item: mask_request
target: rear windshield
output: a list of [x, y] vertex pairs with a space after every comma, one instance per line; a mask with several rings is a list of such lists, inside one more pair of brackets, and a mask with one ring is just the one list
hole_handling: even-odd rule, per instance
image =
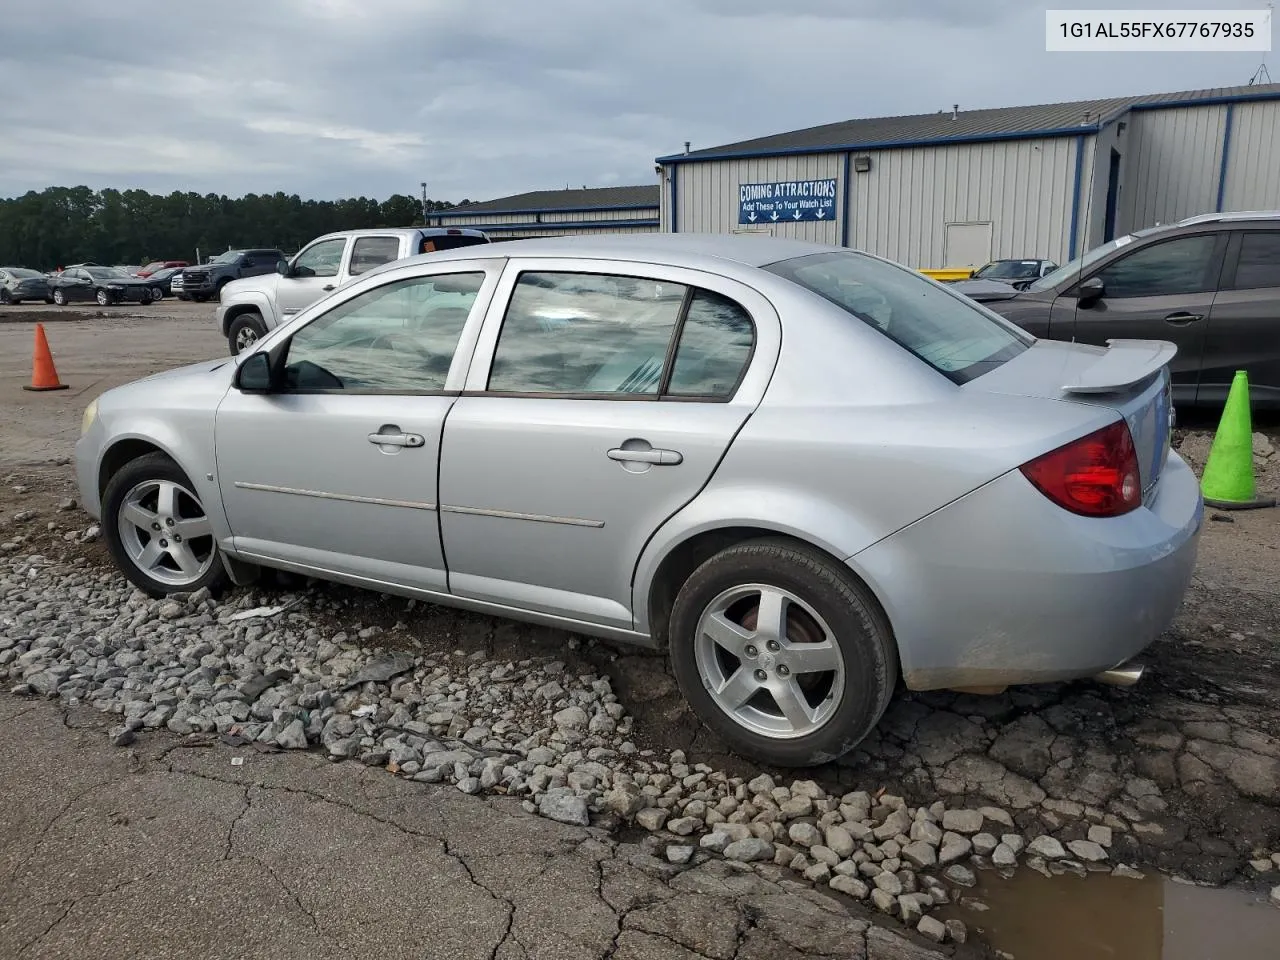
[[25, 268], [5, 268], [2, 272], [6, 272], [13, 277], [17, 279], [30, 279], [41, 278], [43, 275], [33, 270]]
[[444, 234], [423, 237], [419, 253], [435, 252], [487, 243], [487, 237], [482, 237], [466, 235], [451, 235]]
[[852, 252], [834, 252], [787, 259], [763, 268], [816, 293], [871, 326], [956, 383], [965, 383], [994, 369], [1026, 350], [1035, 338], [991, 314], [969, 300], [911, 270], [883, 260]]

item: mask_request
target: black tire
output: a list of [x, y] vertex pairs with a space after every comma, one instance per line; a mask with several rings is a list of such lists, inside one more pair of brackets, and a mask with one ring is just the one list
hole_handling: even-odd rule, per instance
[[177, 587], [156, 579], [140, 569], [129, 557], [119, 530], [118, 514], [129, 491], [139, 484], [154, 480], [168, 481], [180, 484], [193, 493], [196, 488], [177, 464], [163, 453], [152, 453], [129, 462], [111, 477], [103, 497], [101, 527], [108, 550], [119, 569], [134, 585], [152, 597], [160, 597], [175, 593], [190, 593], [205, 587], [215, 593], [223, 589], [229, 581], [214, 538], [212, 564], [199, 580]]
[[[871, 732], [889, 704], [897, 684], [899, 666], [890, 624], [866, 587], [821, 552], [787, 539], [752, 540], [723, 550], [700, 565], [679, 590], [670, 618], [670, 656], [676, 682], [695, 713], [739, 754], [776, 767], [805, 767], [829, 762], [849, 752]], [[723, 592], [746, 584], [763, 584], [784, 589], [810, 606], [831, 628], [843, 662], [840, 703], [823, 725], [808, 735], [786, 739], [752, 731], [735, 721], [714, 700], [700, 674], [695, 655], [695, 638], [703, 611]]]
[[192, 294], [191, 297], [195, 302], [202, 303], [206, 302], [209, 298], [209, 295], [205, 294]]
[[237, 356], [260, 338], [265, 335], [267, 331], [265, 323], [260, 313], [256, 311], [248, 311], [236, 316], [228, 327], [228, 344], [232, 356]]
[[0, 287], [0, 305], [10, 305], [20, 303], [20, 301], [15, 301], [8, 290]]
[[150, 289], [148, 288], [141, 293], [140, 298], [140, 304], [144, 306], [150, 305], [153, 300], [153, 295]]
[[64, 306], [67, 305], [67, 299], [63, 290], [60, 289], [56, 289], [52, 296], [53, 303], [60, 306]]
[[95, 299], [99, 306], [107, 306], [113, 304], [113, 299], [109, 291], [103, 288], [99, 288], [95, 293]]
[[52, 297], [47, 297], [44, 302], [48, 305], [52, 305], [56, 303], [55, 299]]

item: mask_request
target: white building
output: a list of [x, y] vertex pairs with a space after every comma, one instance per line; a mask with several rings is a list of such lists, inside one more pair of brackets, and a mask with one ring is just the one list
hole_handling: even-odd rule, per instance
[[1055, 104], [846, 121], [657, 159], [662, 178], [661, 229], [670, 232], [764, 232], [859, 248], [917, 268], [969, 267], [1002, 257], [1049, 258], [1061, 263], [1119, 234], [1196, 214], [1223, 210], [1280, 209], [1280, 83]]
[[658, 232], [660, 224], [659, 214], [660, 188], [654, 184], [648, 185], [536, 191], [457, 207], [431, 214], [430, 225], [450, 227], [474, 227], [485, 231], [494, 240], [607, 233], [641, 233]]

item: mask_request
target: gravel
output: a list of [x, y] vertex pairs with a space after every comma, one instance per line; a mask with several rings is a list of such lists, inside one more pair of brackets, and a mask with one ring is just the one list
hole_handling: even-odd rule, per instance
[[[573, 826], [632, 824], [654, 836], [654, 851], [674, 871], [715, 856], [772, 870], [788, 866], [810, 882], [872, 904], [934, 940], [964, 941], [964, 927], [940, 923], [928, 913], [952, 899], [947, 887], [970, 888], [977, 880], [967, 860], [1011, 870], [1025, 851], [1028, 867], [1048, 873], [1107, 861], [1123, 822], [1109, 816], [1066, 844], [1047, 834], [1026, 842], [1005, 808], [948, 809], [942, 801], [914, 808], [901, 797], [858, 789], [835, 797], [811, 780], [781, 782], [766, 773], [744, 779], [688, 760], [681, 750], [662, 755], [631, 742], [633, 722], [605, 677], [539, 658], [496, 662], [482, 654], [410, 652], [412, 641], [397, 631], [356, 624], [335, 630], [341, 604], [312, 594], [292, 598], [241, 590], [221, 603], [203, 592], [156, 601], [133, 590], [116, 574], [11, 551], [0, 559], [0, 684], [14, 692], [86, 704], [116, 717], [110, 741], [125, 749], [150, 730], [316, 753], [334, 762], [358, 762], [416, 782], [452, 785], [464, 793], [515, 796], [530, 813]], [[1045, 817], [1071, 815], [1067, 801], [1044, 801]], [[1129, 797], [1151, 798], [1145, 781], [1126, 784]]]

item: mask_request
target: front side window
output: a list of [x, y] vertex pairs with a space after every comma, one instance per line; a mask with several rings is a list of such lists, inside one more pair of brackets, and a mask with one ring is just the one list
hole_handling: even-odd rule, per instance
[[399, 259], [399, 238], [392, 236], [363, 236], [355, 239], [350, 260], [349, 273], [353, 276], [362, 274], [378, 266]]
[[332, 277], [337, 276], [346, 242], [346, 238], [335, 238], [316, 243], [302, 252], [294, 263], [293, 274], [299, 277]]
[[1025, 350], [1035, 339], [1010, 324], [1003, 323], [970, 301], [912, 271], [883, 260], [852, 252], [805, 255], [768, 265], [763, 269], [790, 280], [831, 302], [895, 342], [955, 382], [964, 383], [1003, 364]]
[[687, 288], [681, 284], [624, 276], [529, 271], [520, 275], [506, 310], [488, 382], [488, 391], [539, 394], [657, 396], [665, 372], [668, 348], [684, 304]]
[[1098, 272], [1105, 286], [1104, 296], [1109, 299], [1183, 295], [1214, 290], [1214, 278], [1210, 276], [1218, 237], [1214, 233], [1179, 238], [1145, 247], [1119, 259]]
[[410, 394], [443, 390], [457, 344], [485, 277], [483, 271], [399, 280], [364, 292], [325, 313], [295, 333], [288, 347], [285, 365], [286, 383], [297, 391], [354, 391]]
[[1268, 232], [1247, 232], [1243, 234], [1234, 283], [1234, 289], [1259, 289], [1280, 287], [1280, 231]]

